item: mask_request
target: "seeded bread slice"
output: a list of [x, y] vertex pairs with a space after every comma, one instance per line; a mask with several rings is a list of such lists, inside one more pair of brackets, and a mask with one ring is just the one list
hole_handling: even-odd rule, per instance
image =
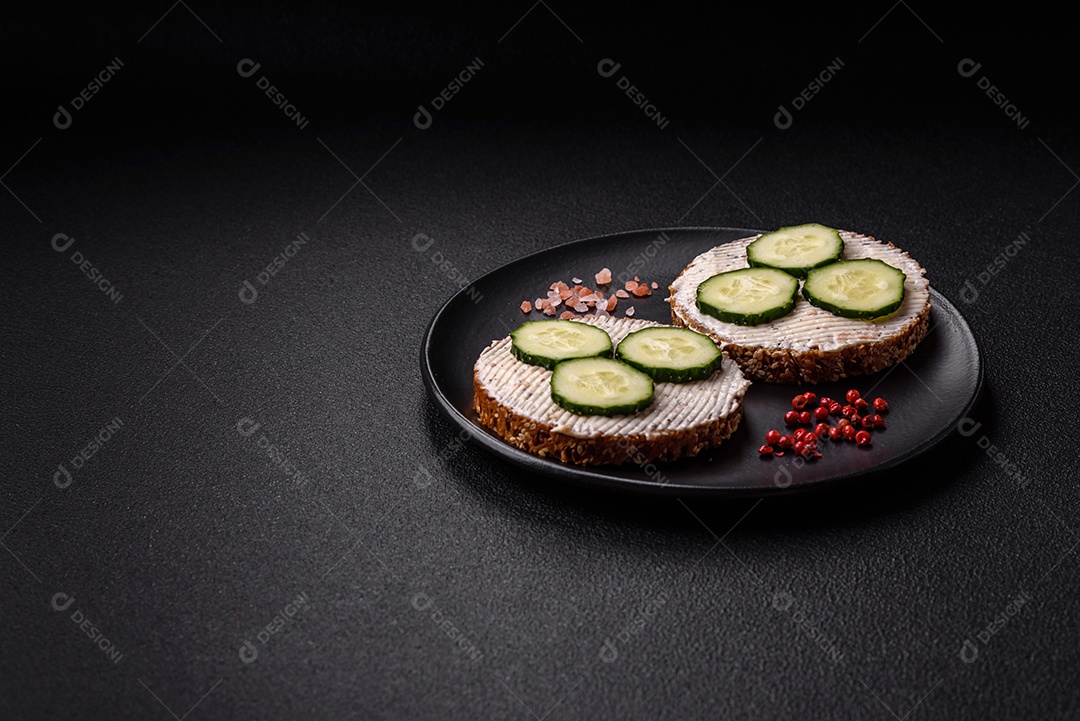
[[840, 231], [845, 243], [843, 259], [876, 258], [903, 271], [906, 275], [904, 301], [899, 309], [887, 317], [873, 321], [842, 318], [810, 304], [800, 295], [792, 312], [782, 318], [757, 326], [741, 326], [724, 322], [700, 312], [696, 304], [697, 286], [708, 278], [719, 273], [746, 267], [746, 245], [761, 236], [754, 236], [718, 246], [696, 257], [669, 286], [673, 323], [707, 334], [753, 379], [782, 384], [816, 384], [880, 371], [908, 357], [929, 330], [930, 300], [929, 285], [923, 268], [905, 252], [893, 245], [862, 234]]
[[[493, 342], [480, 355], [474, 367], [474, 408], [482, 424], [513, 445], [536, 455], [578, 465], [645, 464], [693, 456], [720, 444], [734, 432], [741, 420], [743, 397], [750, 384], [734, 362], [725, 358], [720, 369], [708, 379], [687, 383], [655, 383], [653, 405], [637, 413], [612, 417], [575, 415], [559, 407], [551, 399], [550, 384], [551, 371], [519, 361], [510, 353], [510, 337]], [[632, 331], [659, 324], [646, 320], [606, 317], [588, 317], [574, 321], [592, 324], [608, 332], [615, 344]]]

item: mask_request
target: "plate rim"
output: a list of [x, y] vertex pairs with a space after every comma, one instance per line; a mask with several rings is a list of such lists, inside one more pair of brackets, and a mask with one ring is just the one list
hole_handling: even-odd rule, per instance
[[725, 231], [748, 232], [747, 236], [767, 232], [747, 228], [720, 226], [684, 226], [678, 227], [643, 228], [580, 238], [537, 250], [503, 263], [478, 276], [475, 281], [453, 293], [439, 308], [426, 327], [420, 349], [421, 373], [426, 390], [444, 415], [487, 449], [506, 461], [535, 473], [567, 483], [582, 483], [590, 487], [647, 495], [698, 497], [764, 497], [821, 491], [859, 478], [871, 472], [892, 469], [921, 455], [940, 443], [955, 431], [958, 420], [968, 416], [983, 392], [985, 368], [982, 347], [967, 319], [956, 305], [933, 286], [929, 287], [931, 297], [948, 307], [961, 324], [961, 329], [974, 345], [976, 366], [974, 390], [959, 417], [932, 437], [891, 459], [860, 470], [805, 484], [774, 485], [755, 488], [737, 487], [733, 488], [681, 485], [676, 482], [664, 483], [628, 478], [615, 478], [586, 466], [570, 466], [523, 451], [492, 435], [457, 409], [438, 388], [429, 360], [433, 332], [442, 316], [453, 303], [478, 281], [509, 266], [548, 252], [573, 245], [624, 236], [675, 231]]

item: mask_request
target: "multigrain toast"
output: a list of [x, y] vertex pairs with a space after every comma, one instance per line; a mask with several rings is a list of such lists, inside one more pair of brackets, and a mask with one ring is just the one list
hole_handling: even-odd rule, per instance
[[[744, 394], [750, 384], [735, 363], [725, 357], [719, 370], [706, 380], [683, 383], [656, 383], [652, 406], [637, 413], [612, 417], [579, 415], [563, 410], [551, 398], [550, 383], [551, 371], [519, 361], [510, 353], [510, 337], [495, 341], [482, 352], [474, 367], [474, 407], [481, 423], [514, 446], [543, 457], [581, 465], [595, 465], [668, 461], [696, 455], [723, 442], [735, 431], [741, 419]], [[632, 331], [659, 324], [644, 320], [608, 317], [587, 317], [576, 320], [604, 329], [616, 344]]]
[[718, 246], [696, 257], [669, 286], [673, 322], [710, 336], [752, 379], [785, 384], [818, 384], [852, 376], [874, 373], [897, 363], [909, 356], [928, 331], [930, 310], [929, 284], [923, 268], [905, 252], [892, 245], [861, 234], [840, 230], [844, 243], [843, 259], [876, 258], [903, 271], [906, 275], [904, 299], [900, 308], [885, 318], [869, 321], [843, 318], [812, 305], [800, 295], [792, 312], [778, 319], [756, 326], [743, 326], [724, 322], [701, 312], [696, 305], [697, 287], [705, 280], [719, 273], [747, 267], [746, 246], [760, 236], [752, 236]]

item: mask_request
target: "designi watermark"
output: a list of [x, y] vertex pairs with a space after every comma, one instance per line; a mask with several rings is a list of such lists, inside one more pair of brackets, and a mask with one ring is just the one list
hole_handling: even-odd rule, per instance
[[[256, 82], [256, 87], [266, 95], [276, 107], [280, 108], [286, 118], [290, 119], [299, 129], [306, 129], [309, 123], [308, 119], [300, 113], [296, 107], [265, 75], [261, 75]], [[237, 72], [243, 78], [250, 78], [261, 69], [261, 65], [248, 57], [239, 61], [237, 65]]]
[[[298, 254], [300, 249], [308, 243], [310, 239], [305, 233], [301, 232], [296, 239], [287, 244], [282, 251], [278, 254], [255, 276], [260, 286], [267, 286], [274, 277]], [[250, 280], [245, 279], [239, 291], [239, 299], [246, 305], [254, 304], [259, 296], [259, 291]]]
[[656, 464], [650, 461], [640, 447], [633, 443], [628, 438], [622, 437], [617, 442], [617, 447], [626, 451], [627, 460], [635, 464], [651, 479], [655, 482], [661, 485], [665, 485], [669, 483], [669, 478], [665, 476]]
[[[987, 625], [975, 634], [975, 638], [985, 647], [995, 635], [1001, 631], [1031, 600], [1031, 596], [1025, 591], [1021, 591], [1018, 595], [1010, 600], [1002, 611], [995, 616]], [[958, 653], [959, 658], [966, 664], [972, 664], [977, 660], [980, 654], [980, 649], [970, 637], [964, 640]]]
[[62, 490], [68, 488], [74, 480], [74, 473], [78, 471], [110, 441], [115, 434], [124, 424], [123, 420], [119, 417], [115, 417], [101, 428], [95, 436], [91, 438], [81, 450], [70, 459], [71, 470], [63, 463], [59, 464], [53, 475], [53, 481], [57, 488]]
[[[473, 436], [470, 431], [463, 429], [457, 433], [453, 439], [440, 450], [436, 457], [444, 464], [448, 462], [460, 452], [465, 447], [465, 443]], [[433, 483], [434, 477], [424, 464], [420, 464], [413, 477], [413, 482], [418, 488], [423, 489], [428, 487]]]
[[974, 276], [974, 280], [978, 282], [978, 287], [970, 278], [966, 280], [959, 294], [961, 299], [968, 304], [972, 304], [977, 301], [981, 293], [980, 289], [986, 287], [1020, 252], [1031, 240], [1030, 236], [1025, 232], [1021, 232], [1015, 240], [1007, 245], [981, 270]]
[[[831, 81], [844, 66], [844, 62], [840, 57], [836, 57], [798, 94], [791, 100], [791, 105], [795, 112], [800, 111], [821, 91], [825, 84]], [[780, 130], [785, 130], [791, 127], [794, 121], [793, 113], [787, 109], [786, 105], [780, 104], [774, 118], [774, 123]]]
[[779, 488], [788, 488], [793, 482], [793, 476], [787, 465], [789, 465], [797, 470], [805, 466], [808, 462], [803, 456], [790, 452], [785, 460], [788, 460], [788, 464], [781, 465], [774, 474], [774, 478], [773, 483]]
[[303, 591], [294, 599], [286, 604], [256, 635], [257, 646], [248, 639], [245, 639], [239, 648], [239, 659], [247, 665], [257, 660], [260, 652], [260, 648], [266, 646], [273, 637], [290, 625], [298, 614], [309, 606], [309, 600], [307, 592]]
[[[112, 282], [106, 278], [98, 268], [78, 250], [73, 250], [69, 258], [90, 281], [110, 300], [115, 304], [119, 304], [123, 296]], [[76, 239], [63, 233], [57, 233], [52, 237], [51, 246], [57, 253], [64, 253], [75, 243]]]
[[[85, 614], [81, 609], [75, 608], [70, 617], [72, 622], [98, 647], [113, 664], [118, 664], [122, 660], [123, 655], [111, 640], [107, 638]], [[51, 599], [51, 606], [55, 612], [65, 612], [75, 604], [76, 598], [64, 592], [56, 592]]]
[[615, 276], [615, 282], [620, 286], [624, 285], [626, 281], [639, 275], [642, 270], [659, 254], [659, 250], [670, 242], [670, 238], [666, 232], [661, 232], [658, 236], [629, 262], [625, 269]]
[[482, 301], [483, 295], [479, 293], [468, 278], [439, 250], [431, 250], [436, 241], [425, 233], [416, 233], [411, 240], [412, 248], [417, 252], [426, 254], [432, 263], [452, 282], [465, 291], [472, 301], [477, 304]]
[[[1030, 122], [1026, 116], [1022, 115], [1016, 105], [1009, 100], [985, 75], [981, 75], [976, 82], [977, 87], [985, 92], [995, 106], [999, 107], [1008, 118], [1014, 121], [1021, 130], [1026, 129]], [[958, 62], [957, 71], [962, 78], [972, 78], [981, 70], [981, 64], [968, 57]]]
[[[654, 122], [659, 129], [666, 129], [670, 122], [649, 99], [625, 75], [621, 75], [616, 82], [618, 89], [622, 90], [635, 106], [641, 109], [645, 116]], [[597, 66], [597, 73], [604, 78], [611, 78], [621, 69], [621, 65], [608, 57], [600, 61]]]
[[[292, 478], [297, 487], [304, 487], [310, 480], [286, 455], [284, 451], [276, 445], [263, 433], [256, 438], [256, 445], [265, 452], [273, 465], [279, 469], [288, 477]], [[236, 428], [239, 434], [244, 437], [253, 437], [261, 428], [261, 424], [249, 417], [244, 417], [238, 420]]]
[[832, 664], [836, 665], [843, 660], [844, 654], [839, 648], [835, 638], [829, 638], [820, 630], [815, 622], [799, 609], [792, 610], [794, 605], [794, 598], [788, 591], [776, 591], [773, 596], [771, 605], [773, 609], [788, 616], [793, 625], [819, 647]]
[[70, 101], [71, 111], [63, 104], [58, 105], [53, 121], [54, 126], [61, 130], [66, 130], [72, 125], [73, 119], [72, 112], [81, 110], [102, 88], [107, 83], [115, 76], [124, 65], [120, 58], [116, 57], [111, 61]]
[[[463, 68], [431, 101], [432, 110], [436, 112], [441, 111], [484, 66], [483, 61], [477, 56]], [[430, 128], [433, 123], [433, 115], [424, 104], [420, 104], [413, 118], [413, 123], [418, 129], [423, 130]]]
[[636, 610], [631, 619], [613, 638], [607, 638], [599, 651], [599, 657], [603, 663], [612, 663], [618, 659], [620, 655], [619, 646], [627, 647], [632, 639], [640, 635], [659, 613], [660, 609], [666, 605], [671, 598], [667, 590], [662, 590], [651, 597]]
[[[466, 657], [475, 662], [480, 660], [483, 655], [479, 648], [456, 626], [436, 604], [433, 597], [423, 592], [418, 592], [412, 597], [411, 604], [414, 609], [428, 615], [433, 623], [452, 641], [455, 652], [460, 651]], [[430, 610], [430, 614], [426, 613]]]
[[[988, 436], [982, 434], [975, 440], [978, 447], [984, 450], [989, 457], [1003, 469], [1008, 477], [1015, 481], [1020, 488], [1025, 489], [1030, 485], [1030, 478], [1024, 475], [1016, 465], [1007, 457], [1005, 453], [994, 444]], [[957, 429], [961, 436], [968, 437], [974, 436], [982, 426], [981, 422], [965, 416], [957, 423]]]

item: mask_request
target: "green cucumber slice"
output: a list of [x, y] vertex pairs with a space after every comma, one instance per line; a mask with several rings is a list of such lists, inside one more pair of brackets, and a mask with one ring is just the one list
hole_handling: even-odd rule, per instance
[[887, 315], [899, 308], [903, 301], [905, 292], [904, 285], [906, 277], [902, 271], [874, 258], [841, 261], [810, 271], [803, 287], [803, 295], [812, 304], [841, 317], [869, 320]]
[[793, 276], [783, 271], [771, 268], [759, 267], [725, 272], [711, 277], [700, 284], [697, 291], [697, 305], [700, 311], [725, 322], [743, 325], [758, 325], [786, 315], [794, 308], [800, 282]]
[[812, 223], [782, 228], [763, 235], [747, 246], [748, 264], [752, 267], [770, 267], [779, 269], [804, 279], [809, 270], [840, 260], [844, 247], [843, 240], [837, 230], [820, 224]]
[[700, 380], [710, 377], [721, 364], [723, 354], [712, 339], [691, 329], [667, 326], [645, 328], [628, 334], [619, 344], [616, 350], [617, 358], [650, 376], [656, 382], [673, 382], [677, 383]]
[[622, 362], [608, 358], [595, 357], [568, 360], [557, 363], [550, 380], [552, 400], [561, 407], [573, 413], [584, 415], [603, 415], [607, 416], [634, 413], [652, 404], [654, 387], [653, 380], [646, 374]]
[[613, 351], [613, 345], [610, 336], [603, 330], [585, 323], [566, 320], [539, 320], [524, 323], [511, 333], [511, 353], [521, 361], [552, 370], [558, 362], [568, 359], [599, 356], [610, 357]]

